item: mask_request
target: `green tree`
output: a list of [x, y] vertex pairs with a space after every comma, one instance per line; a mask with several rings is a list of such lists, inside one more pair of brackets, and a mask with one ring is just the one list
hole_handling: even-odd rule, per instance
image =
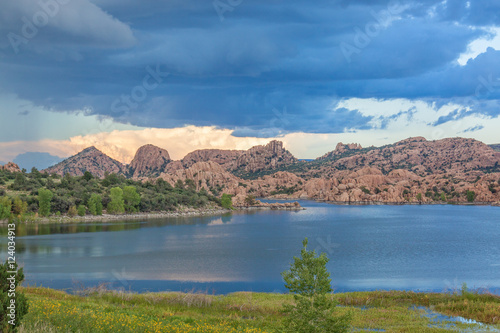
[[141, 197], [139, 193], [137, 193], [136, 187], [132, 186], [125, 186], [123, 190], [123, 198], [125, 206], [125, 211], [128, 213], [138, 212], [138, 207], [141, 201]]
[[224, 208], [228, 209], [232, 209], [233, 208], [232, 203], [232, 196], [228, 194], [223, 194], [221, 198], [221, 206]]
[[245, 203], [249, 206], [252, 206], [256, 204], [255, 196], [253, 195], [247, 195], [245, 199]]
[[83, 177], [84, 180], [88, 182], [89, 181], [93, 179], [93, 175], [88, 171], [85, 171]]
[[10, 198], [6, 197], [0, 197], [0, 220], [9, 218], [12, 208], [12, 201]]
[[42, 216], [49, 216], [50, 212], [50, 201], [52, 200], [53, 194], [50, 190], [42, 188], [41, 187], [38, 191], [39, 210], [39, 214]]
[[419, 202], [423, 201], [422, 200], [422, 193], [418, 193], [416, 197]]
[[294, 261], [291, 265], [289, 270], [282, 273], [286, 288], [294, 295], [295, 304], [291, 305], [284, 305], [284, 312], [287, 316], [284, 320], [283, 326], [284, 332], [304, 333], [337, 332], [347, 332], [350, 325], [350, 314], [339, 315], [335, 315], [336, 303], [332, 296], [332, 291], [330, 274], [327, 270], [326, 265], [329, 260], [324, 252], [318, 256], [314, 250], [312, 251], [307, 250], [308, 239], [303, 240], [303, 247], [301, 251], [301, 257], [294, 257]]
[[13, 207], [13, 212], [16, 216], [20, 216], [24, 214], [27, 210], [28, 205], [27, 202], [23, 201], [20, 197], [16, 197], [14, 200]]
[[184, 182], [180, 179], [179, 178], [175, 184], [175, 188], [178, 189], [184, 189]]
[[102, 215], [103, 206], [102, 203], [102, 199], [100, 195], [95, 193], [93, 193], [90, 198], [87, 205], [89, 212], [93, 215]]
[[[22, 319], [28, 311], [28, 303], [24, 293], [17, 289], [17, 288], [24, 279], [23, 268], [18, 268], [17, 262], [11, 264], [6, 261], [4, 264], [0, 264], [0, 331], [5, 333], [10, 332], [14, 332], [19, 325]], [[15, 319], [9, 316], [12, 310], [8, 308], [11, 307], [11, 300], [14, 300], [15, 308]], [[12, 294], [11, 290], [11, 285], [14, 289], [16, 294]], [[17, 271], [17, 273], [6, 273], [9, 271]]]
[[67, 213], [69, 217], [75, 217], [77, 214], [77, 209], [75, 205], [73, 205], [68, 209], [68, 213]]
[[114, 214], [123, 213], [125, 210], [124, 206], [123, 191], [120, 187], [115, 187], [110, 189], [110, 197], [111, 201], [109, 203], [107, 207], [107, 212], [111, 214]]
[[79, 205], [77, 211], [78, 215], [81, 216], [85, 216], [86, 214], [86, 207], [83, 205]]
[[466, 195], [468, 203], [469, 202], [474, 202], [476, 195], [477, 194], [473, 191], [467, 190]]

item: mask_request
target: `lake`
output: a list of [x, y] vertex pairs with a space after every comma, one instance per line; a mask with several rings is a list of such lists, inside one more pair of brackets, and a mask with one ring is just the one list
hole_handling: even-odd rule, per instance
[[[27, 284], [63, 289], [78, 289], [106, 282], [109, 288], [120, 288], [139, 292], [152, 291], [200, 291], [212, 293], [227, 293], [236, 291], [285, 292], [280, 273], [288, 268], [293, 256], [299, 254], [304, 236], [309, 238], [309, 248], [327, 253], [330, 260], [328, 266], [335, 291], [348, 291], [386, 289], [436, 291], [459, 289], [464, 281], [471, 288], [483, 287], [500, 295], [500, 208], [487, 206], [421, 205], [395, 206], [385, 205], [363, 206], [334, 205], [309, 201], [299, 201], [306, 211], [276, 211], [265, 210], [208, 217], [172, 218], [142, 222], [123, 222], [57, 225], [21, 225], [18, 231], [17, 246], [17, 261], [24, 266]], [[7, 257], [6, 227], [1, 227], [0, 252], [3, 259]]]

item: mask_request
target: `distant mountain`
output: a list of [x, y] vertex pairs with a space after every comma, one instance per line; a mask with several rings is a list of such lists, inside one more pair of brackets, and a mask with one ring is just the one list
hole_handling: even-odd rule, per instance
[[85, 171], [90, 171], [95, 177], [103, 178], [106, 173], [127, 174], [127, 167], [118, 161], [111, 158], [92, 146], [92, 147], [87, 148], [76, 155], [69, 158], [55, 165], [44, 170], [43, 171], [50, 174], [55, 173], [61, 175], [68, 173], [72, 175], [80, 176], [84, 174]]
[[496, 151], [500, 152], [500, 144], [493, 144], [489, 145], [490, 147]]
[[168, 151], [150, 144], [140, 147], [136, 153], [134, 158], [129, 166], [128, 173], [129, 176], [134, 178], [147, 177], [155, 177], [159, 176], [163, 172], [164, 172], [167, 165], [171, 160]]
[[12, 161], [17, 164], [21, 169], [25, 168], [28, 172], [35, 166], [38, 170], [43, 170], [60, 162], [64, 159], [45, 152], [28, 152], [19, 155]]

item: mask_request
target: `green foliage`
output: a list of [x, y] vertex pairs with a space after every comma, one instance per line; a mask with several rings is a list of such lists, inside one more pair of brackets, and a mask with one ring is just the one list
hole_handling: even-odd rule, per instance
[[247, 195], [245, 199], [245, 203], [250, 206], [255, 205], [256, 203], [255, 196], [253, 195]]
[[68, 210], [68, 216], [71, 217], [75, 217], [77, 214], [77, 209], [75, 205], [71, 206]]
[[49, 190], [48, 189], [40, 188], [38, 191], [39, 211], [40, 216], [45, 216], [45, 217], [50, 215], [50, 201], [51, 201], [53, 197], [53, 193]]
[[137, 212], [141, 199], [141, 197], [139, 193], [137, 193], [137, 189], [133, 186], [125, 186], [123, 189], [123, 198], [126, 212], [129, 213]]
[[125, 210], [123, 195], [123, 191], [120, 187], [115, 187], [110, 189], [110, 196], [111, 200], [108, 205], [107, 208], [107, 212], [110, 214], [116, 214], [123, 213]]
[[83, 179], [87, 181], [87, 182], [93, 179], [93, 175], [88, 171], [85, 171], [83, 177]]
[[93, 215], [102, 215], [103, 206], [101, 197], [99, 194], [93, 193], [90, 198], [87, 205], [89, 212]]
[[12, 201], [10, 198], [6, 197], [0, 197], [0, 220], [9, 218], [11, 213], [12, 207]]
[[371, 194], [371, 191], [364, 186], [361, 186], [360, 189], [366, 194]]
[[78, 215], [83, 217], [84, 216], [86, 215], [86, 207], [83, 205], [79, 205], [77, 209], [77, 211]]
[[337, 304], [333, 299], [330, 275], [325, 266], [329, 260], [324, 252], [318, 256], [314, 250], [312, 251], [307, 250], [308, 239], [303, 240], [303, 247], [301, 251], [301, 257], [294, 257], [294, 261], [291, 265], [289, 270], [282, 273], [286, 288], [294, 295], [295, 304], [289, 305], [285, 304], [283, 307], [286, 317], [283, 323], [283, 331], [296, 333], [347, 332], [350, 325], [350, 314], [342, 315], [335, 315], [335, 308]]
[[467, 190], [466, 193], [467, 201], [470, 202], [474, 202], [476, 195], [477, 194], [473, 191]]
[[27, 210], [28, 207], [27, 202], [23, 201], [20, 197], [16, 197], [14, 200], [13, 205], [13, 213], [17, 216], [21, 216], [25, 214]]
[[422, 201], [422, 193], [418, 193], [416, 197], [419, 202]]
[[224, 208], [228, 209], [232, 209], [233, 208], [232, 203], [232, 196], [228, 194], [223, 194], [221, 198], [221, 206]]
[[[5, 333], [10, 332], [14, 332], [19, 325], [22, 319], [28, 311], [28, 303], [24, 294], [16, 289], [24, 279], [23, 268], [18, 268], [17, 262], [10, 264], [6, 261], [5, 263], [0, 265], [0, 331]], [[11, 300], [14, 300], [15, 310], [15, 317], [14, 319], [8, 316], [12, 311], [7, 307], [11, 306]], [[17, 271], [17, 274], [7, 273], [9, 271]], [[14, 288], [15, 292], [12, 294], [11, 287], [11, 283]], [[14, 325], [9, 324], [10, 320]], [[8, 278], [14, 278], [9, 280]]]

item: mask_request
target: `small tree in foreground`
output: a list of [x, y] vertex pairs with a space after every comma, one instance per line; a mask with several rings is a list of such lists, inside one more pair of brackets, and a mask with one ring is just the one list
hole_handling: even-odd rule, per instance
[[[28, 304], [25, 295], [17, 289], [23, 280], [24, 279], [23, 268], [18, 269], [17, 263], [8, 263], [7, 260], [4, 264], [0, 264], [0, 332], [15, 332], [20, 323], [21, 320], [28, 311]], [[17, 273], [7, 273], [10, 271], [17, 271]]]
[[329, 332], [334, 333], [347, 332], [350, 325], [350, 314], [340, 315], [335, 315], [335, 309], [337, 302], [333, 299], [330, 275], [325, 266], [329, 260], [324, 252], [318, 256], [314, 250], [312, 251], [307, 250], [308, 239], [303, 240], [303, 247], [301, 251], [301, 257], [294, 257], [294, 261], [291, 265], [289, 270], [282, 273], [286, 288], [294, 295], [295, 304], [291, 305], [284, 305], [284, 311], [287, 316], [284, 320], [283, 332], [312, 333]]

